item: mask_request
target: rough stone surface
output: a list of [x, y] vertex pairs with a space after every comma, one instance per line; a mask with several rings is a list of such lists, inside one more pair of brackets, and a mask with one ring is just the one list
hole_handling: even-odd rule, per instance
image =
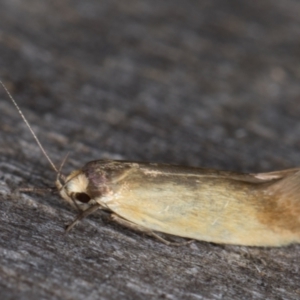
[[[249, 172], [264, 171], [299, 166], [300, 138], [300, 58], [300, 2], [291, 0], [253, 1], [220, 0], [186, 1], [131, 0], [125, 1], [99, 0], [1, 0], [0, 5], [0, 76], [22, 108], [52, 159], [58, 165], [69, 150], [70, 156], [64, 169], [66, 173], [92, 159], [105, 158], [164, 162]], [[65, 235], [63, 229], [76, 213], [53, 194], [26, 194], [17, 192], [17, 188], [31, 186], [45, 187], [53, 185], [55, 176], [7, 96], [0, 91], [0, 292], [3, 299], [300, 299], [300, 245], [269, 249], [219, 245], [202, 242], [179, 248], [169, 247], [155, 240], [108, 222], [106, 217], [98, 213], [81, 222], [70, 234]]]

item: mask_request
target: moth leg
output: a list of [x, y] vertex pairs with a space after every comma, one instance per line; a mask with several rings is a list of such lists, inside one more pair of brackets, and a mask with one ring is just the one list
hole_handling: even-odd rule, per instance
[[38, 193], [43, 193], [50, 192], [52, 193], [56, 191], [58, 189], [55, 187], [40, 188], [32, 187], [28, 187], [26, 188], [18, 188], [17, 191], [21, 192]]
[[65, 232], [67, 233], [81, 220], [94, 212], [100, 208], [102, 206], [99, 204], [95, 204], [93, 205], [87, 209], [79, 213], [73, 221], [73, 222], [66, 227]]
[[72, 200], [74, 205], [78, 211], [82, 211], [81, 210], [76, 201], [73, 194], [72, 196], [71, 194], [71, 200]]
[[111, 214], [110, 216], [112, 221], [114, 221], [119, 224], [125, 227], [132, 229], [132, 230], [144, 233], [157, 239], [163, 243], [170, 246], [181, 246], [190, 244], [195, 241], [193, 240], [192, 240], [185, 242], [180, 243], [172, 242], [169, 241], [163, 238], [151, 230], [147, 229], [147, 228], [140, 225], [135, 224], [127, 220], [122, 218], [115, 214]]

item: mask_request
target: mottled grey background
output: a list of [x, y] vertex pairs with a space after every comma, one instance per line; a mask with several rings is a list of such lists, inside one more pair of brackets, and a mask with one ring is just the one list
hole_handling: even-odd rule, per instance
[[[70, 156], [65, 167], [66, 173], [92, 159], [107, 158], [164, 162], [248, 172], [266, 171], [300, 166], [300, 130], [300, 2], [291, 0], [282, 1], [170, 0], [113, 1], [109, 0], [0, 0], [0, 76], [22, 108], [52, 159], [58, 165], [69, 150]], [[180, 248], [168, 247], [150, 238], [110, 223], [98, 213], [85, 220], [68, 235], [64, 235], [63, 227], [74, 218], [75, 212], [54, 195], [23, 194], [16, 192], [16, 188], [30, 186], [52, 186], [55, 176], [8, 98], [1, 89], [0, 100], [0, 290], [2, 299], [300, 299], [299, 245], [276, 249], [268, 249], [215, 245], [203, 242]]]

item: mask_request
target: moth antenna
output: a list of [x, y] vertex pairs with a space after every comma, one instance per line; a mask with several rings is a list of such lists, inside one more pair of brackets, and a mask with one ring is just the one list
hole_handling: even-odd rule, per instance
[[56, 167], [48, 155], [38, 138], [34, 132], [32, 128], [22, 112], [20, 108], [8, 90], [2, 81], [0, 79], [0, 84], [1, 84], [12, 102], [16, 108], [18, 112], [22, 118], [38, 145], [44, 155], [49, 162], [51, 166], [56, 173], [59, 173], [58, 169]]
[[69, 155], [69, 151], [64, 158], [58, 170], [57, 176], [57, 180], [62, 179], [65, 184], [65, 180], [66, 178], [62, 173], [62, 169]]

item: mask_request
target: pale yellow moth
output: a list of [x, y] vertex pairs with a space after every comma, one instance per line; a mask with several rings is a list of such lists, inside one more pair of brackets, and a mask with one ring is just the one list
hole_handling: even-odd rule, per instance
[[139, 162], [100, 160], [89, 162], [80, 169], [72, 172], [68, 177], [63, 176], [48, 156], [17, 104], [1, 81], [0, 81], [15, 106], [44, 154], [57, 174], [56, 186], [62, 198], [81, 211], [73, 223], [67, 227], [67, 232], [81, 219], [99, 209], [109, 211], [113, 220], [123, 225], [149, 234], [168, 244], [172, 244], [159, 236], [157, 232], [198, 240], [219, 243], [253, 246], [281, 246], [300, 242], [300, 168], [291, 169], [267, 173], [247, 174], [171, 165]]

